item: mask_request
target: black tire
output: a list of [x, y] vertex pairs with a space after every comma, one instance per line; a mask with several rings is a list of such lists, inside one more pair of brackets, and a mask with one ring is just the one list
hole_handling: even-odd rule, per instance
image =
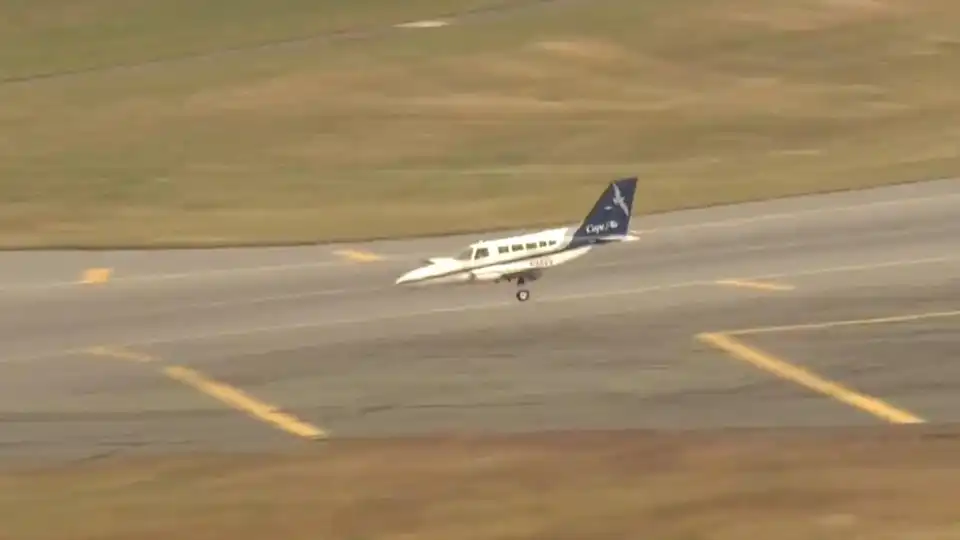
[[530, 295], [529, 291], [525, 290], [521, 290], [517, 291], [516, 296], [517, 300], [523, 302], [529, 299], [529, 295]]

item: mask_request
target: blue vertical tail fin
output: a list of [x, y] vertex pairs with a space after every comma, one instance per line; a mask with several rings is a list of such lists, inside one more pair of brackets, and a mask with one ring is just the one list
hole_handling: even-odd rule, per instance
[[573, 240], [577, 243], [593, 243], [607, 241], [616, 241], [628, 236], [637, 181], [635, 176], [614, 181], [609, 184], [575, 232]]

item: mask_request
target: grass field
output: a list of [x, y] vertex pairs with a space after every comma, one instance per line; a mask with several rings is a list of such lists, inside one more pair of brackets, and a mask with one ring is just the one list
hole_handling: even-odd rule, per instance
[[234, 540], [566, 540], [604, 539], [707, 540], [952, 540], [960, 537], [956, 496], [960, 473], [955, 464], [960, 445], [956, 430], [925, 428], [891, 432], [886, 427], [839, 432], [692, 434], [544, 434], [500, 439], [338, 442], [310, 454], [290, 456], [174, 457], [84, 463], [64, 470], [0, 475], [0, 515], [5, 516], [0, 538], [40, 540], [201, 540], [227, 538]]
[[[637, 213], [831, 189], [841, 189], [954, 175], [960, 167], [960, 4], [952, 0], [795, 0], [787, 3], [762, 0], [604, 0], [548, 2], [529, 0], [190, 0], [44, 0], [0, 3], [0, 246], [187, 245], [308, 241], [447, 232], [579, 220], [605, 182], [624, 175], [640, 175]], [[475, 9], [443, 29], [393, 29], [392, 24]]]

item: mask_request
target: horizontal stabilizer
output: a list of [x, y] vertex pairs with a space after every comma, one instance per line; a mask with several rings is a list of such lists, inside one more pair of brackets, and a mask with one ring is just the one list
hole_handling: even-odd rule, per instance
[[628, 242], [633, 242], [641, 240], [638, 236], [627, 234], [628, 235], [613, 235], [597, 237], [596, 240], [603, 243]]

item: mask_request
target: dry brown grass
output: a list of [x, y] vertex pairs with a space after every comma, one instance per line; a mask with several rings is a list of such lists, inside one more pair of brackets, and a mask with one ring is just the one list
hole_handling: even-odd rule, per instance
[[630, 433], [561, 434], [383, 441], [340, 441], [305, 455], [271, 456], [193, 456], [107, 460], [79, 465], [0, 476], [0, 512], [4, 517], [2, 537], [43, 540], [199, 539], [368, 540], [562, 540], [648, 538], [663, 540], [848, 539], [905, 540], [943, 540], [960, 538], [960, 520], [956, 498], [960, 472], [957, 462], [960, 440], [953, 429], [924, 427], [836, 431], [716, 433]]
[[[825, 190], [843, 189], [953, 175], [960, 164], [960, 76], [960, 4], [950, 0], [803, 0], [794, 2], [681, 0], [673, 1], [600, 0], [519, 10], [505, 17], [466, 19], [444, 29], [392, 31], [375, 38], [254, 48], [223, 56], [158, 63], [132, 70], [98, 72], [0, 87], [0, 245], [196, 244], [347, 239], [577, 221], [606, 181], [625, 175], [640, 175], [637, 213]], [[289, 0], [273, 20], [267, 0], [245, 0], [235, 19], [212, 17], [220, 0], [203, 0], [190, 20], [160, 13], [131, 25], [141, 32], [95, 33], [83, 45], [55, 41], [50, 29], [22, 35], [48, 47], [47, 62], [62, 68], [232, 46], [302, 34], [313, 20], [320, 32], [335, 27], [309, 2]], [[395, 3], [370, 0], [335, 12], [344, 25], [382, 25], [399, 16]], [[491, 4], [494, 0], [417, 0], [417, 14]], [[85, 24], [119, 10], [113, 0], [87, 0], [91, 7], [76, 19]], [[30, 64], [20, 57], [10, 70], [21, 76]], [[99, 35], [111, 44], [90, 52]], [[175, 29], [178, 40], [160, 39]]]

